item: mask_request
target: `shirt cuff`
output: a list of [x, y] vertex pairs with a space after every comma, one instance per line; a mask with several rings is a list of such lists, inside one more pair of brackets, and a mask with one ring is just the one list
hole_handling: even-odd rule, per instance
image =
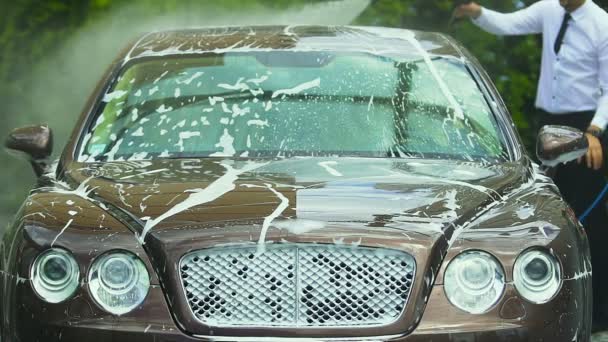
[[596, 114], [592, 121], [591, 120], [591, 125], [597, 126], [598, 127], [604, 131], [605, 131], [606, 127], [608, 124], [608, 118], [601, 116]]

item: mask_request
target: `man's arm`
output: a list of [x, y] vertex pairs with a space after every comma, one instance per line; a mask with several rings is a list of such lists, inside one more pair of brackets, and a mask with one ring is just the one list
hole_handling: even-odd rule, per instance
[[497, 12], [483, 7], [474, 2], [467, 4], [461, 5], [454, 11], [454, 16], [458, 18], [468, 17], [472, 19], [475, 24], [488, 32], [498, 35], [514, 35], [535, 34], [542, 33], [544, 9], [548, 3], [547, 1], [539, 1], [528, 7], [515, 12], [506, 14]]
[[[597, 110], [589, 128], [590, 131], [600, 131], [605, 132], [606, 128], [608, 125], [608, 38], [604, 38], [598, 49], [598, 66], [599, 64], [598, 76], [601, 95], [598, 101]], [[586, 157], [587, 165], [597, 170], [603, 165], [604, 154], [599, 139], [587, 133], [590, 147]]]
[[598, 48], [597, 52], [598, 56], [598, 64], [599, 68], [598, 73], [599, 84], [601, 93], [598, 103], [597, 111], [591, 124], [604, 131], [608, 125], [608, 37], [603, 39], [603, 41]]

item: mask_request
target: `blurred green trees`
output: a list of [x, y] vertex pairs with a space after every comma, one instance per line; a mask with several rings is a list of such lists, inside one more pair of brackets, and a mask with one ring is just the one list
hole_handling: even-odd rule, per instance
[[[322, 19], [322, 12], [309, 11], [298, 14], [298, 8], [324, 1], [286, 0], [15, 0], [0, 5], [0, 102], [0, 136], [4, 137], [11, 128], [21, 125], [48, 122], [57, 134], [56, 150], [60, 150], [96, 80], [118, 50], [117, 41], [124, 45], [136, 36], [136, 32], [153, 29], [156, 22], [163, 22], [164, 27], [186, 25], [228, 25], [278, 23], [292, 24], [305, 23], [341, 23], [330, 16]], [[539, 69], [541, 44], [538, 36], [500, 38], [484, 33], [468, 22], [460, 22], [451, 28], [447, 25], [454, 2], [449, 0], [371, 0], [369, 5], [355, 20], [354, 24], [399, 27], [445, 32], [454, 36], [476, 55], [492, 77], [504, 98], [527, 146], [533, 145], [537, 119], [534, 115], [534, 100]], [[4, 225], [22, 201], [34, 179], [28, 163], [15, 161], [6, 153], [0, 153], [2, 188], [0, 195], [0, 225]], [[482, 5], [507, 12], [526, 6], [535, 0], [478, 0]], [[601, 6], [608, 6], [608, 0], [596, 1]], [[346, 0], [360, 4], [367, 0]]]

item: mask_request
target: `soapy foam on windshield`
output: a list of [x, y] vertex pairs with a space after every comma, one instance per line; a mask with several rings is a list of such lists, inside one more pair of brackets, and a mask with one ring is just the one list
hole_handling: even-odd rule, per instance
[[308, 82], [306, 82], [301, 84], [293, 87], [293, 88], [278, 90], [273, 93], [271, 97], [273, 98], [273, 99], [282, 95], [293, 95], [301, 93], [307, 90], [312, 89], [318, 87], [320, 87], [321, 82], [320, 78], [317, 78], [313, 80]]
[[227, 129], [224, 129], [224, 134], [220, 137], [220, 141], [214, 146], [221, 148], [223, 152], [217, 152], [210, 155], [212, 157], [230, 157], [235, 155], [236, 151], [233, 145], [234, 141], [234, 137], [230, 135]]

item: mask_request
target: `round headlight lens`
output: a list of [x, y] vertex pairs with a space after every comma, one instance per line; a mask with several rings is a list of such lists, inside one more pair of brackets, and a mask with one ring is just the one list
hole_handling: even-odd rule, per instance
[[62, 249], [53, 248], [41, 253], [35, 260], [31, 268], [30, 276], [33, 287], [37, 294], [45, 301], [51, 303], [59, 303], [65, 301], [73, 295], [78, 287], [79, 283], [79, 270], [77, 262], [70, 253]]
[[129, 312], [141, 304], [147, 295], [149, 289], [150, 283], [149, 275], [143, 262], [136, 256], [131, 253], [122, 251], [118, 252], [113, 252], [103, 255], [94, 262], [89, 272], [88, 278], [90, 291], [93, 297], [101, 307], [112, 314], [121, 315]]
[[514, 278], [514, 284], [519, 293], [527, 300], [536, 304], [542, 304], [548, 302], [555, 296], [559, 289], [561, 284], [561, 270], [557, 259], [550, 254], [540, 250], [530, 250], [522, 253], [515, 262], [513, 278]]
[[454, 258], [447, 267], [444, 278], [444, 290], [450, 302], [460, 309], [473, 314], [481, 314], [487, 312], [492, 306], [496, 304], [502, 295], [505, 287], [505, 276], [501, 266], [496, 259], [487, 253], [479, 251], [469, 251], [461, 254]]

